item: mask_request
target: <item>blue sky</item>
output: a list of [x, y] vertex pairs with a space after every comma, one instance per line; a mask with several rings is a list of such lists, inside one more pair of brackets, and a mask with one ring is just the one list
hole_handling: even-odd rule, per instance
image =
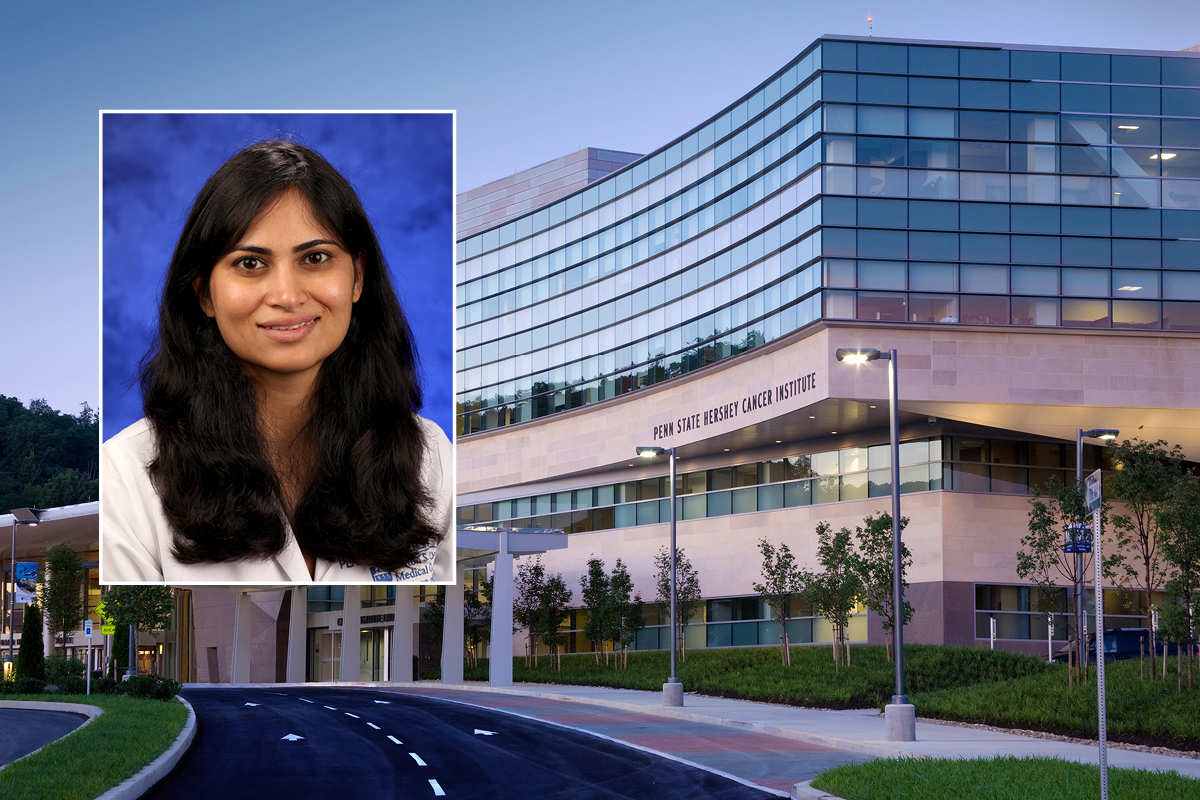
[[[0, 278], [5, 304], [5, 335], [0, 338], [0, 393], [27, 401], [38, 396], [69, 414], [99, 402], [99, 109], [457, 109], [459, 191], [590, 145], [646, 153], [691, 128], [758, 84], [822, 33], [866, 34], [867, 4], [707, 0], [685, 3], [583, 2], [344, 2], [336, 6], [304, 0], [175, 4], [142, 0], [105, 4], [49, 1], [38, 4], [9, 4], [5, 9], [5, 124], [0, 132], [0, 219], [8, 246]], [[870, 2], [876, 36], [1170, 50], [1200, 44], [1200, 5], [1193, 0], [1152, 0], [1139, 4], [1098, 1], [979, 3], [960, 0]]]

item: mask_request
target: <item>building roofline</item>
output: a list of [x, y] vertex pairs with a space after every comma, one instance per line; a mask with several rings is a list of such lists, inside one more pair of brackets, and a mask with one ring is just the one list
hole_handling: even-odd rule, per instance
[[1200, 58], [1200, 52], [1192, 52], [1181, 50], [1151, 50], [1096, 47], [1079, 47], [1059, 45], [1047, 45], [936, 40], [895, 38], [835, 34], [824, 34], [819, 39], [824, 40], [869, 43], [953, 47], [966, 47], [982, 49], [1038, 51], [1045, 52], [1064, 52], [1111, 55], [1139, 55], [1159, 57], [1166, 56], [1188, 58]]

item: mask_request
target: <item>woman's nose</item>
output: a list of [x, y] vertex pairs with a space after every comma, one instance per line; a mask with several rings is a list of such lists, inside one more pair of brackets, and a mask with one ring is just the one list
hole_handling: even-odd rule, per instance
[[303, 277], [298, 271], [287, 266], [283, 266], [274, 270], [270, 276], [266, 301], [270, 305], [282, 308], [293, 308], [303, 303], [308, 297]]

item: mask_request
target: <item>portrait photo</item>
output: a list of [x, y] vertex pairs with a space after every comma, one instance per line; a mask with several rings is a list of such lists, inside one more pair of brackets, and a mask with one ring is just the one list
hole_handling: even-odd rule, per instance
[[454, 581], [453, 331], [454, 113], [447, 111], [361, 112], [104, 112], [100, 112], [102, 351], [100, 580], [104, 583], [268, 584], [419, 582]]

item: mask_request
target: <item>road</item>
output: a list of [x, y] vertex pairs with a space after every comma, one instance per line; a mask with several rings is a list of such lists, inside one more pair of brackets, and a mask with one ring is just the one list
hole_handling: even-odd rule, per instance
[[187, 689], [182, 694], [196, 709], [199, 731], [195, 745], [178, 770], [147, 796], [157, 798], [261, 798], [265, 794], [294, 798], [322, 798], [364, 794], [393, 798], [573, 798], [636, 798], [640, 800], [694, 797], [734, 800], [768, 797], [764, 792], [709, 772], [583, 733], [472, 706], [358, 688], [285, 688], [281, 689]]
[[10, 708], [0, 708], [0, 764], [8, 763], [66, 735], [87, 721], [87, 715], [68, 712]]

